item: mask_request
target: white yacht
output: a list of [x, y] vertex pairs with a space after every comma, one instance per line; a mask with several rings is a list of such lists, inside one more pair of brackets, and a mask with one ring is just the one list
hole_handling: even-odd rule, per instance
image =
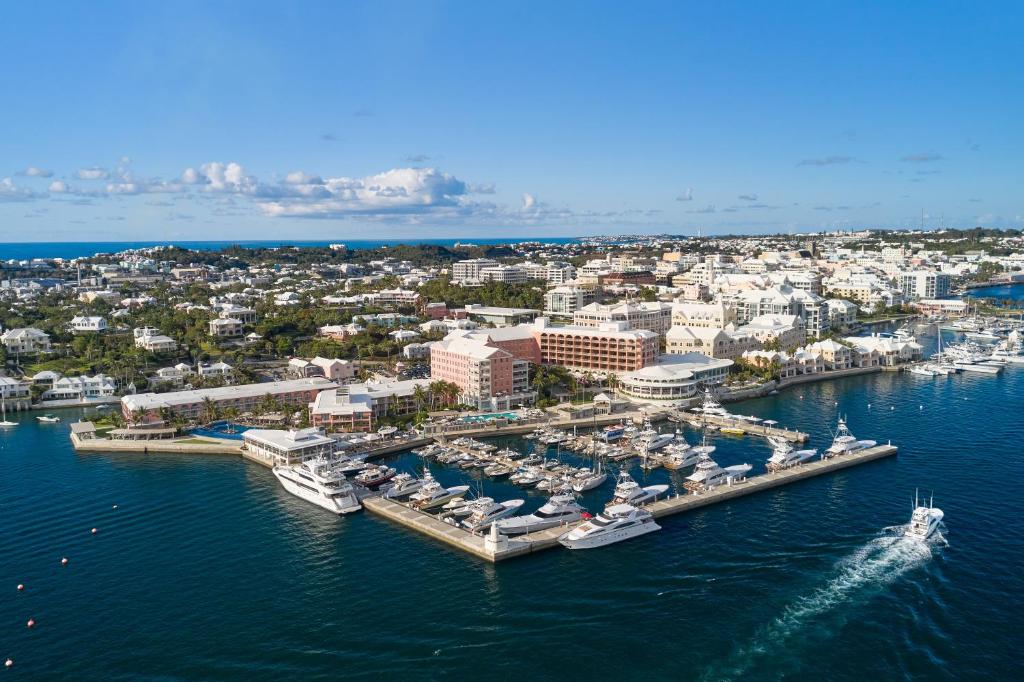
[[558, 526], [565, 523], [571, 523], [581, 519], [586, 510], [578, 504], [573, 494], [567, 493], [559, 493], [551, 496], [547, 502], [532, 514], [512, 517], [500, 520], [496, 523], [499, 531], [506, 535], [513, 535], [538, 531]]
[[777, 471], [793, 467], [802, 464], [816, 456], [817, 450], [813, 449], [797, 450], [788, 442], [780, 440], [771, 440], [774, 447], [772, 454], [766, 462], [766, 466], [769, 472]]
[[711, 458], [709, 452], [701, 451], [699, 460], [693, 472], [684, 482], [684, 487], [690, 492], [700, 492], [711, 489], [717, 486], [740, 480], [752, 469], [752, 465], [748, 464], [735, 465], [723, 468]]
[[486, 498], [482, 498], [470, 504], [472, 508], [467, 518], [463, 520], [461, 525], [469, 531], [474, 532], [485, 530], [497, 521], [511, 515], [524, 504], [524, 499], [516, 499], [498, 503], [493, 500], [485, 502]]
[[18, 425], [18, 422], [10, 421], [6, 419], [6, 408], [5, 401], [1, 395], [0, 397], [0, 428], [13, 427]]
[[280, 465], [273, 467], [272, 472], [287, 492], [335, 513], [340, 514], [355, 512], [361, 508], [352, 486], [330, 460], [321, 458], [294, 465]]
[[929, 539], [937, 530], [943, 518], [944, 514], [942, 510], [932, 506], [933, 500], [929, 500], [928, 506], [919, 503], [918, 495], [915, 491], [914, 506], [911, 521], [904, 533], [905, 537], [923, 541]]
[[705, 414], [723, 416], [729, 416], [729, 412], [716, 400], [709, 386], [705, 390], [703, 402], [701, 408], [694, 408], [694, 410]]
[[592, 490], [603, 484], [607, 480], [608, 476], [607, 472], [602, 471], [600, 459], [598, 459], [594, 470], [587, 468], [581, 469], [571, 480], [570, 485], [573, 491], [578, 493]]
[[919, 365], [915, 365], [910, 368], [909, 372], [917, 375], [934, 378], [946, 372], [941, 372], [937, 369], [932, 367], [930, 364]]
[[363, 470], [355, 476], [355, 482], [369, 489], [376, 489], [391, 480], [396, 476], [397, 472], [394, 468], [381, 465], [382, 466], [371, 466]]
[[470, 490], [468, 485], [457, 486], [450, 488], [444, 487], [431, 476], [425, 476], [424, 482], [420, 489], [410, 497], [411, 506], [424, 511], [439, 507], [455, 498], [464, 496]]
[[46, 423], [56, 423], [61, 421], [59, 417], [51, 414], [44, 414], [46, 415], [37, 416], [36, 418], [39, 422]]
[[392, 479], [390, 487], [384, 492], [383, 497], [390, 499], [400, 499], [406, 497], [420, 490], [426, 481], [407, 473], [399, 473]]
[[643, 430], [638, 433], [633, 442], [636, 450], [641, 453], [653, 452], [667, 445], [673, 441], [675, 437], [673, 433], [662, 434], [653, 428], [649, 422], [645, 422]]
[[559, 543], [570, 549], [589, 549], [611, 544], [656, 531], [661, 528], [654, 520], [653, 516], [648, 512], [628, 504], [621, 504], [612, 506], [559, 538]]
[[826, 455], [831, 456], [851, 453], [860, 450], [876, 446], [877, 442], [872, 440], [857, 440], [851, 433], [848, 428], [844, 419], [840, 418], [837, 425], [837, 430], [833, 442], [826, 451]]
[[624, 504], [637, 506], [652, 502], [668, 491], [669, 486], [664, 484], [641, 487], [624, 469], [618, 476], [612, 500], [608, 503], [608, 507]]
[[[676, 439], [663, 450], [661, 464], [665, 469], [675, 470], [684, 468], [695, 465], [698, 461], [701, 450], [700, 448], [705, 446], [691, 447], [683, 438], [681, 434], [677, 434]], [[706, 446], [713, 451], [714, 446]]]

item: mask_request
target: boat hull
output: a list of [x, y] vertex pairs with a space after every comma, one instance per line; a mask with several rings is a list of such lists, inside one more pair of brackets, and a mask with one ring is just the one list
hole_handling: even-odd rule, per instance
[[571, 532], [559, 538], [559, 543], [571, 550], [584, 549], [591, 549], [605, 546], [651, 533], [661, 529], [654, 521], [622, 529], [614, 529], [603, 533], [574, 538], [570, 538]]

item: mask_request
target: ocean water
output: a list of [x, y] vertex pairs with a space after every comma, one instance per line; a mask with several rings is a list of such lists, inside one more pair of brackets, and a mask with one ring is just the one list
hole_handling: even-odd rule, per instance
[[975, 298], [994, 298], [998, 301], [1007, 300], [1019, 301], [1024, 300], [1024, 284], [1016, 284], [1014, 285], [1007, 285], [971, 289], [966, 294]]
[[[97, 680], [442, 679], [484, 676], [488, 679], [848, 679], [995, 680], [1018, 679], [1024, 587], [1024, 525], [1020, 524], [1024, 388], [1024, 368], [1010, 368], [1001, 375], [931, 378], [885, 373], [808, 385], [730, 407], [812, 433], [811, 447], [827, 447], [837, 414], [845, 414], [856, 437], [895, 442], [899, 456], [664, 519], [662, 531], [596, 551], [557, 549], [492, 566], [366, 513], [337, 518], [284, 493], [268, 470], [232, 457], [74, 453], [66, 438], [73, 411], [58, 425], [42, 425], [22, 414], [20, 426], [0, 436], [0, 511], [0, 659], [12, 657], [11, 680]], [[917, 487], [946, 512], [945, 542], [923, 547], [898, 538]], [[759, 471], [770, 451], [761, 439], [713, 435], [720, 464], [751, 462]], [[483, 480], [483, 491], [500, 499], [527, 497], [526, 512], [542, 504], [543, 494]], [[435, 466], [435, 474], [446, 484], [466, 479], [461, 471]], [[633, 469], [640, 480], [681, 480], [679, 475]], [[610, 486], [583, 498], [594, 511], [609, 497]], [[390, 460], [401, 469], [417, 468], [418, 458], [404, 454]], [[501, 441], [529, 448], [529, 442], [511, 438]]]
[[231, 246], [240, 246], [246, 248], [272, 248], [282, 246], [311, 247], [324, 247], [334, 243], [342, 243], [352, 250], [368, 249], [405, 244], [424, 244], [450, 247], [457, 243], [481, 245], [535, 242], [558, 244], [575, 242], [577, 238], [567, 237], [470, 238], [353, 240], [340, 238], [331, 240], [263, 240], [175, 241], [85, 242], [48, 242], [0, 243], [0, 260], [43, 258], [61, 258], [68, 259], [160, 245], [173, 245], [193, 250], [216, 251]]

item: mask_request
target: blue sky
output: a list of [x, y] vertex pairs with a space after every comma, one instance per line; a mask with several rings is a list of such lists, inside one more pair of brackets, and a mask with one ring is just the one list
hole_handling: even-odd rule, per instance
[[924, 209], [928, 225], [1024, 227], [1022, 182], [1024, 87], [1024, 6], [1019, 3], [770, 3], [430, 2], [11, 3], [0, 26], [0, 94], [0, 241], [274, 238], [350, 238], [565, 235], [632, 232], [721, 233], [916, 226]]

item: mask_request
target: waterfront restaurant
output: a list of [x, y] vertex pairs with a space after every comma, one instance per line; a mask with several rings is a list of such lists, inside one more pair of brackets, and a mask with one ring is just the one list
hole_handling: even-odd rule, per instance
[[249, 429], [242, 434], [246, 450], [255, 457], [271, 465], [290, 465], [321, 456], [330, 457], [335, 451], [337, 444], [333, 439], [328, 437], [319, 429], [312, 428], [284, 430], [270, 429]]
[[620, 375], [617, 389], [620, 394], [633, 400], [665, 405], [695, 397], [705, 385], [721, 384], [728, 375], [729, 368], [734, 364], [732, 360], [712, 358], [700, 353], [662, 355], [657, 364]]

